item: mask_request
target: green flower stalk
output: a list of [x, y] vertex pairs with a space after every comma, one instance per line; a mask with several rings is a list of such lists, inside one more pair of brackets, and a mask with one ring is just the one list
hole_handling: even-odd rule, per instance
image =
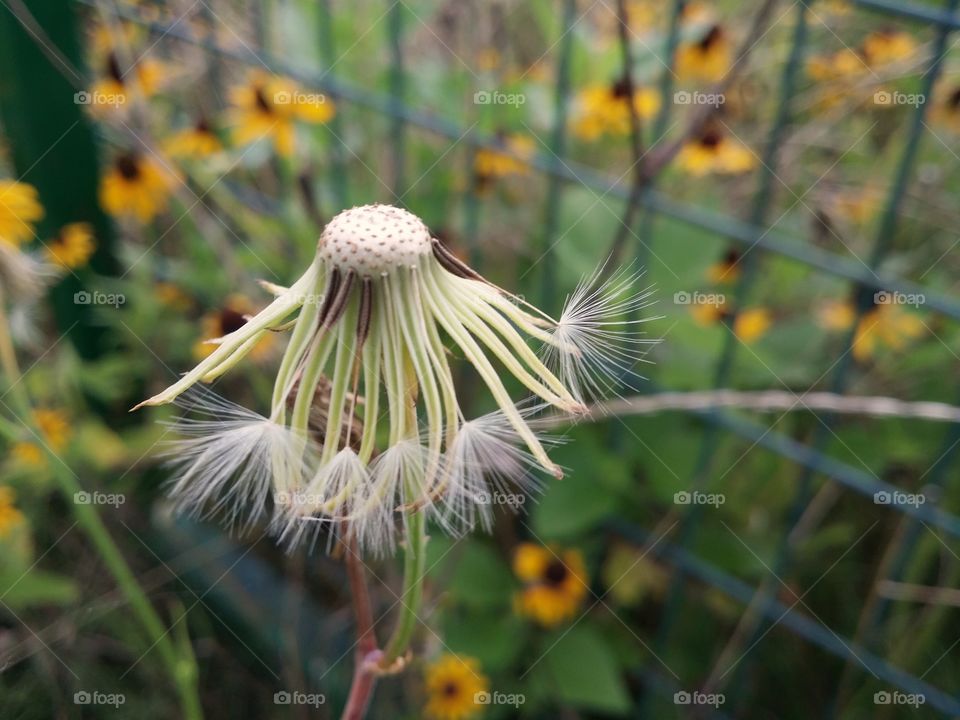
[[[185, 435], [173, 450], [179, 469], [173, 480], [173, 493], [182, 507], [193, 512], [222, 511], [230, 523], [250, 523], [271, 512], [271, 526], [286, 543], [310, 542], [321, 528], [349, 525], [362, 551], [385, 554], [395, 547], [399, 517], [423, 510], [450, 533], [462, 533], [479, 523], [489, 528], [493, 491], [526, 492], [537, 488], [534, 467], [560, 479], [563, 471], [549, 457], [533, 416], [549, 406], [576, 417], [590, 396], [618, 389], [641, 359], [642, 342], [628, 317], [648, 304], [649, 292], [633, 292], [638, 273], [621, 270], [602, 283], [596, 273], [570, 296], [558, 321], [488, 282], [454, 256], [415, 215], [393, 206], [369, 205], [342, 211], [324, 228], [310, 269], [289, 288], [264, 284], [277, 297], [239, 329], [217, 340], [218, 348], [174, 385], [141, 404], [168, 404], [199, 383], [212, 381], [239, 363], [267, 331], [290, 330], [290, 339], [277, 373], [269, 416], [257, 414], [205, 391], [192, 390], [188, 403], [206, 417], [180, 420], [175, 426]], [[500, 409], [477, 419], [464, 417], [450, 369], [451, 350], [455, 348], [472, 367]], [[504, 373], [513, 376], [530, 392], [531, 398], [517, 405], [505, 388]], [[532, 339], [545, 347], [540, 355], [527, 344]]]

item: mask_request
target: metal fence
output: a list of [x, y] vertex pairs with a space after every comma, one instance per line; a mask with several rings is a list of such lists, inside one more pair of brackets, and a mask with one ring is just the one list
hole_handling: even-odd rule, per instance
[[[794, 1], [791, 48], [780, 75], [778, 109], [766, 137], [757, 187], [745, 219], [674, 200], [650, 184], [640, 196], [639, 235], [646, 238], [659, 216], [707, 230], [749, 250], [735, 288], [735, 308], [749, 295], [757, 278], [759, 257], [766, 252], [850, 282], [858, 321], [870, 308], [874, 290], [924, 294], [927, 309], [960, 321], [960, 299], [879, 269], [889, 252], [925, 129], [926, 103], [915, 107], [867, 263], [799, 242], [768, 225], [779, 151], [791, 118], [791, 105], [807, 49], [813, 2]], [[790, 577], [796, 559], [787, 534], [780, 539], [767, 581], [754, 588], [691, 552], [703, 506], [691, 505], [681, 510], [675, 543], [657, 542], [651, 552], [675, 570], [664, 607], [663, 619], [652, 649], [656, 653], [669, 643], [692, 579], [715, 588], [747, 607], [751, 618], [743, 644], [748, 646], [761, 635], [764, 620], [785, 630], [906, 693], [923, 693], [928, 707], [948, 716], [960, 716], [960, 698], [955, 689], [938, 689], [914, 675], [777, 598], [774, 583]], [[391, 180], [395, 194], [403, 194], [407, 128], [411, 127], [482, 149], [512, 154], [497, 137], [473, 131], [404, 103], [404, 89], [408, 80], [404, 61], [402, 3], [384, 0], [391, 64], [389, 94], [377, 93], [338, 78], [335, 72], [306, 71], [278, 60], [263, 48], [228, 48], [194, 36], [187, 26], [144, 21], [137, 13], [111, 5], [109, 12], [143, 25], [153, 33], [203, 47], [213, 59], [267, 66], [339, 101], [389, 117], [394, 176]], [[690, 487], [704, 487], [726, 432], [791, 460], [798, 468], [786, 526], [793, 525], [809, 502], [815, 478], [820, 476], [864, 497], [895, 490], [895, 486], [825, 453], [833, 419], [823, 415], [809, 443], [802, 443], [781, 432], [725, 411], [700, 411], [695, 414], [705, 423]], [[523, 160], [548, 179], [540, 246], [544, 292], [549, 295], [554, 272], [550, 246], [560, 227], [560, 211], [565, 187], [575, 183], [626, 202], [631, 197], [630, 188], [565, 156], [567, 146], [573, 27], [579, 10], [577, 0], [558, 0], [560, 25], [554, 51], [556, 57], [553, 118], [548, 151]], [[960, 28], [957, 0], [936, 7], [885, 0], [854, 0], [858, 10], [934, 28], [935, 38], [921, 92], [931, 98], [954, 32]], [[899, 580], [910, 563], [926, 525], [960, 537], [960, 517], [932, 506], [891, 505], [889, 509], [909, 517], [887, 579]], [[928, 486], [940, 488], [946, 482], [960, 443], [960, 426], [950, 425], [928, 476]], [[660, 90], [665, 99], [674, 93], [671, 60], [680, 38], [681, 0], [673, 0]], [[827, 383], [830, 390], [842, 394], [849, 385], [855, 329], [851, 330]], [[728, 386], [739, 344], [728, 332], [711, 381], [714, 389]], [[328, 65], [335, 56], [330, 0], [319, 0], [321, 56]], [[341, 206], [347, 202], [344, 148], [333, 147], [330, 160], [330, 183]], [[467, 192], [464, 235], [476, 260], [479, 213], [476, 192]], [[640, 677], [656, 692], [674, 693], [673, 680], [648, 669]], [[640, 544], [651, 540], [648, 529], [621, 524], [610, 529]], [[884, 618], [889, 604], [881, 599], [870, 613], [864, 637], [870, 637]], [[656, 138], [670, 122], [671, 104], [665, 101], [653, 124]], [[650, 246], [643, 242], [629, 251], [642, 260], [649, 258]], [[749, 661], [744, 661], [731, 683], [740, 682]], [[91, 0], [77, 0], [82, 4], [104, 8]], [[335, 118], [333, 133], [342, 134]]]

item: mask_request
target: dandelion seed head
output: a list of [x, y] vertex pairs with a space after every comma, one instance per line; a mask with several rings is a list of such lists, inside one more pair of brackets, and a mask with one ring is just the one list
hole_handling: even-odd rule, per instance
[[415, 267], [431, 250], [431, 234], [425, 224], [416, 216], [405, 210], [387, 205], [375, 204], [351, 208], [336, 215], [327, 225], [321, 235], [318, 246], [320, 257], [331, 265], [345, 272], [351, 271], [366, 277], [381, 275], [400, 267]]

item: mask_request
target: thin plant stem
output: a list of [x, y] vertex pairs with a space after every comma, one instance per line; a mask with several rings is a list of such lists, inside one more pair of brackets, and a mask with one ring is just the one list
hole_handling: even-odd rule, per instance
[[426, 561], [425, 555], [426, 541], [426, 525], [424, 512], [420, 510], [409, 514], [407, 518], [407, 532], [404, 567], [404, 583], [399, 620], [393, 634], [387, 645], [381, 663], [382, 667], [389, 667], [406, 652], [418, 618], [419, 609], [422, 601], [424, 573]]
[[[72, 510], [74, 518], [93, 545], [152, 642], [151, 647], [156, 646], [165, 665], [175, 684], [185, 720], [201, 720], [202, 710], [197, 691], [197, 666], [188, 643], [183, 643], [180, 653], [171, 640], [161, 619], [145, 595], [136, 578], [107, 529], [94, 505], [75, 502], [75, 496], [83, 490], [77, 478], [52, 450], [41, 442], [54, 478]], [[21, 385], [21, 376], [11, 336], [2, 293], [0, 293], [0, 366], [9, 383], [9, 392], [24, 424], [38, 437], [38, 429], [33, 427], [30, 402], [25, 387]]]
[[356, 623], [357, 643], [355, 655], [355, 668], [347, 703], [340, 720], [361, 720], [365, 715], [375, 687], [377, 676], [370, 664], [372, 655], [377, 652], [377, 642], [374, 630], [374, 623], [363, 563], [359, 553], [356, 539], [352, 534], [346, 545], [346, 563]]

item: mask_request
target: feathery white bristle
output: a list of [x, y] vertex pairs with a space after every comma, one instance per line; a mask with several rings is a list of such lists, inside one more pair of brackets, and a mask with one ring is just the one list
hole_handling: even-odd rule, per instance
[[601, 282], [604, 265], [579, 284], [570, 296], [544, 350], [544, 361], [580, 402], [619, 394], [622, 387], [633, 389], [632, 380], [637, 377], [634, 367], [641, 362], [646, 362], [644, 347], [658, 341], [637, 337], [635, 326], [656, 318], [631, 318], [633, 314], [650, 306], [651, 288], [635, 293], [634, 286], [643, 273], [629, 268], [620, 269]]
[[396, 543], [398, 509], [414, 505], [429, 505], [432, 501], [423, 485], [428, 452], [426, 446], [416, 439], [409, 439], [397, 443], [378, 456], [370, 466], [370, 490], [363, 507], [359, 508], [353, 526], [360, 546], [368, 549], [378, 556], [388, 555], [394, 550]]
[[220, 397], [208, 390], [192, 390], [177, 400], [177, 404], [210, 419], [182, 417], [169, 424], [183, 438], [166, 443], [169, 463], [174, 469], [170, 482], [170, 492], [179, 510], [196, 516], [223, 515], [226, 525], [247, 527], [258, 521], [265, 513], [267, 499], [277, 484], [299, 486], [306, 471], [304, 456], [304, 439], [288, 428]]
[[[500, 410], [462, 423], [451, 445], [445, 452], [439, 480], [438, 501], [433, 507], [433, 515], [445, 530], [452, 534], [463, 534], [479, 524], [488, 531], [491, 527], [494, 505], [501, 504], [515, 512], [522, 508], [528, 496], [543, 486], [535, 473], [540, 467], [538, 460], [523, 448], [524, 444], [507, 417]], [[532, 406], [522, 410], [526, 414], [532, 414], [538, 410]], [[545, 444], [551, 440], [538, 433], [538, 439]]]

